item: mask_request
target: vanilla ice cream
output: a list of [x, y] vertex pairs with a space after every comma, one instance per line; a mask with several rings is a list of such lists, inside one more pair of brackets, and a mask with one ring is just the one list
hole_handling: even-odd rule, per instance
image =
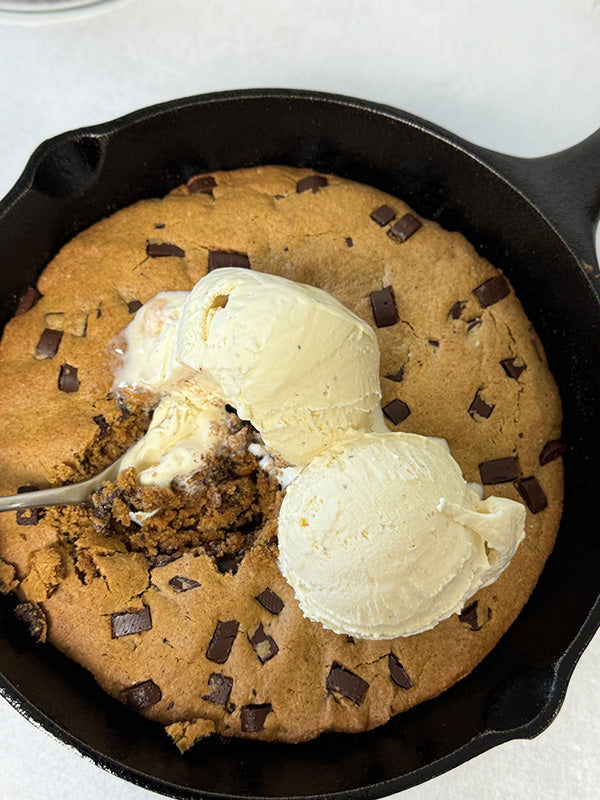
[[119, 391], [125, 388], [150, 391], [154, 393], [167, 391], [185, 378], [193, 378], [193, 373], [177, 360], [175, 345], [181, 311], [189, 293], [184, 291], [171, 291], [159, 293], [140, 308], [124, 332], [124, 347], [120, 351], [124, 357], [115, 375], [114, 388]]
[[227, 414], [223, 400], [198, 385], [196, 373], [177, 360], [175, 346], [181, 312], [189, 293], [184, 291], [173, 291], [158, 294], [141, 307], [124, 332], [123, 358], [115, 377], [114, 388], [118, 392], [148, 393], [159, 398], [148, 431], [126, 454], [120, 468], [134, 467], [138, 474], [138, 482], [144, 486], [169, 486], [173, 478], [192, 474], [202, 467], [208, 455], [218, 449], [226, 433], [225, 424]]
[[260, 431], [267, 450], [294, 465], [307, 465], [318, 452], [351, 431], [387, 430], [380, 410], [379, 351], [376, 337], [371, 327], [324, 291], [280, 277], [243, 269], [226, 268], [214, 271], [199, 281], [188, 297], [181, 313], [177, 344], [177, 360], [196, 372], [198, 384], [235, 407], [240, 418], [250, 421]]
[[187, 395], [182, 392], [162, 398], [155, 410], [147, 433], [126, 453], [121, 464], [121, 470], [135, 466], [139, 483], [144, 486], [169, 486], [174, 478], [193, 474], [199, 470], [206, 461], [208, 455], [218, 451], [227, 433], [226, 423], [227, 413], [220, 399], [198, 393]]
[[303, 469], [286, 491], [279, 517], [279, 564], [285, 578], [291, 584], [304, 614], [330, 630], [366, 639], [383, 639], [412, 635], [429, 629], [454, 613], [458, 613], [477, 590], [495, 581], [510, 561], [524, 535], [525, 509], [522, 504], [495, 496], [483, 501], [463, 479], [459, 465], [438, 441], [412, 434], [394, 433], [364, 433], [328, 448]]

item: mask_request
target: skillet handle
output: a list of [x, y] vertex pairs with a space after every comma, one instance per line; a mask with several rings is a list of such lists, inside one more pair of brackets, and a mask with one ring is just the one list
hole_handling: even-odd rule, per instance
[[[528, 159], [514, 157], [487, 151], [488, 161], [502, 174], [509, 178], [542, 213], [570, 246], [588, 273], [597, 275], [599, 271], [595, 242], [595, 232], [600, 216], [600, 128], [579, 144], [550, 155]], [[594, 281], [595, 291], [600, 292], [600, 277]]]

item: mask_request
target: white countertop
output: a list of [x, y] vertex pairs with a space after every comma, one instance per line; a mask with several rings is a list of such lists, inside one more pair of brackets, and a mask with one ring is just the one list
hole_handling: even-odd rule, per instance
[[[226, 89], [275, 86], [329, 91], [387, 103], [424, 117], [472, 141], [519, 156], [542, 155], [574, 144], [600, 126], [600, 0], [506, 0], [495, 4], [471, 0], [181, 0], [113, 0], [106, 5], [23, 23], [0, 13], [0, 70], [4, 83], [0, 133], [0, 196], [4, 195], [18, 177], [30, 153], [43, 139], [72, 128], [102, 122], [149, 104], [193, 94]], [[550, 728], [533, 741], [511, 741], [434, 780], [402, 794], [402, 800], [435, 800], [461, 796], [462, 800], [519, 800], [523, 798], [598, 798], [600, 790], [600, 760], [596, 754], [600, 730], [600, 639], [597, 635], [577, 666], [562, 711]], [[158, 796], [107, 774], [29, 724], [0, 699], [0, 796], [9, 800], [70, 798], [140, 800]]]

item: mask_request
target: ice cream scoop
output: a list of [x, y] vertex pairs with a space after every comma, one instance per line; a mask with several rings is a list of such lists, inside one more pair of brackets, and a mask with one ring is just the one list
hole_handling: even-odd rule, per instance
[[288, 488], [279, 515], [279, 565], [284, 576], [292, 586], [304, 615], [333, 631], [367, 639], [384, 639], [416, 634], [461, 611], [466, 601], [479, 589], [495, 581], [511, 559], [524, 535], [525, 510], [522, 504], [498, 496], [482, 500], [464, 480], [459, 465], [439, 442], [417, 434], [390, 433], [362, 433], [328, 448], [304, 468]]
[[387, 430], [380, 410], [379, 351], [376, 336], [370, 326], [324, 291], [277, 276], [243, 269], [226, 268], [214, 271], [201, 279], [189, 295], [182, 309], [177, 341], [177, 360], [196, 372], [197, 383], [234, 406], [242, 419], [249, 420], [260, 432], [268, 451], [295, 465], [308, 464], [322, 449], [353, 431]]
[[218, 448], [225, 434], [226, 411], [224, 401], [208, 392], [198, 384], [195, 373], [176, 359], [176, 339], [182, 310], [189, 293], [184, 291], [160, 292], [140, 308], [124, 332], [123, 357], [115, 377], [114, 388], [118, 391], [151, 396], [154, 400], [158, 399], [148, 431], [123, 457], [121, 469], [135, 467], [140, 485], [168, 486], [174, 478], [192, 474], [202, 467], [208, 455]]
[[167, 391], [186, 378], [193, 380], [193, 373], [176, 359], [176, 350], [175, 345], [181, 312], [189, 293], [184, 291], [170, 291], [157, 294], [139, 309], [130, 323], [123, 332], [124, 343], [123, 358], [115, 375], [114, 388], [118, 391], [127, 388], [155, 393]]

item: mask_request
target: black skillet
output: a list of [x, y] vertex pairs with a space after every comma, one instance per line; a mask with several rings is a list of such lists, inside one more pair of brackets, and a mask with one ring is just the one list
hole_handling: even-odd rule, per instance
[[391, 794], [437, 775], [508, 739], [537, 736], [557, 714], [575, 663], [600, 623], [600, 537], [595, 523], [600, 435], [600, 283], [593, 236], [600, 209], [600, 130], [570, 150], [538, 159], [519, 159], [485, 150], [396, 109], [345, 97], [289, 90], [251, 90], [199, 96], [145, 109], [108, 124], [66, 133], [39, 146], [18, 182], [0, 206], [0, 313], [2, 325], [15, 310], [17, 299], [64, 242], [110, 212], [144, 197], [161, 195], [195, 173], [269, 163], [307, 166], [370, 184], [407, 200], [419, 213], [465, 234], [482, 254], [507, 273], [543, 341], [563, 398], [566, 483], [565, 511], [557, 545], [527, 606], [497, 647], [472, 674], [438, 698], [416, 708], [372, 732], [358, 735], [327, 735], [303, 745], [207, 740], [181, 758], [159, 726], [145, 721], [105, 695], [87, 673], [49, 646], [34, 645], [12, 619], [13, 599], [3, 597], [0, 606], [0, 686], [5, 697], [28, 718], [116, 775], [172, 797], [331, 797], [372, 798]]

